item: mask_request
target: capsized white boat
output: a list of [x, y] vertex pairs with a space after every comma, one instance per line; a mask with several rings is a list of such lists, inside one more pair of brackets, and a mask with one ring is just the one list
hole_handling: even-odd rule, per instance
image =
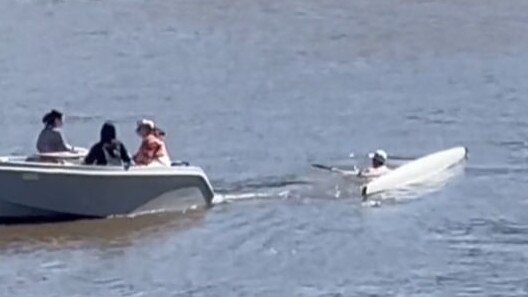
[[56, 219], [76, 217], [102, 217], [179, 209], [194, 205], [211, 205], [214, 195], [214, 191], [207, 177], [201, 168], [192, 166], [158, 167], [132, 167], [128, 168], [107, 166], [84, 166], [70, 162], [56, 163], [37, 162], [25, 157], [0, 157], [0, 221], [23, 220]]
[[366, 197], [378, 193], [396, 189], [409, 185], [424, 182], [442, 172], [461, 162], [467, 158], [468, 150], [464, 147], [457, 147], [437, 152], [418, 159], [408, 163], [400, 167], [385, 175], [375, 179], [362, 187], [361, 191], [363, 196]]

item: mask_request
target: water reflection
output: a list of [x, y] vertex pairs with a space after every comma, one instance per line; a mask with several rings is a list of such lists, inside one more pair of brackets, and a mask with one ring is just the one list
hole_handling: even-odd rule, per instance
[[129, 246], [136, 240], [151, 236], [159, 236], [167, 232], [172, 233], [180, 231], [184, 231], [202, 224], [206, 213], [206, 209], [199, 209], [181, 213], [162, 213], [129, 217], [120, 217], [104, 219], [85, 220], [59, 223], [52, 223], [32, 225], [0, 226], [0, 249], [19, 252], [26, 250], [32, 250], [36, 248], [57, 249], [93, 246]]

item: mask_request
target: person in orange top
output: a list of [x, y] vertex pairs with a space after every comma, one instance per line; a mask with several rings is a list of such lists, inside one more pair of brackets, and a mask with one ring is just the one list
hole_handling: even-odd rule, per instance
[[137, 123], [137, 133], [142, 139], [140, 147], [138, 151], [133, 158], [136, 165], [151, 166], [171, 166], [171, 162], [163, 138], [165, 134], [162, 130], [157, 127], [153, 121], [144, 119]]

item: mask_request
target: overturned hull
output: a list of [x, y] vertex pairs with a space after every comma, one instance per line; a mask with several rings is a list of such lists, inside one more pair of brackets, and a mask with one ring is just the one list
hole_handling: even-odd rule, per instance
[[468, 152], [467, 148], [463, 147], [456, 147], [453, 148], [437, 152], [418, 159], [408, 163], [383, 176], [375, 179], [366, 185], [362, 187], [362, 193], [365, 197], [370, 195], [400, 188], [404, 186], [425, 182], [433, 178], [438, 174], [461, 162], [467, 158]]

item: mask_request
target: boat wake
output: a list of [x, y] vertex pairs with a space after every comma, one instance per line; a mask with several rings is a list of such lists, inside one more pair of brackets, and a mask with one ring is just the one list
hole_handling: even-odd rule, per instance
[[251, 179], [233, 183], [233, 184], [221, 186], [216, 192], [215, 196], [213, 199], [213, 204], [217, 204], [228, 203], [237, 201], [261, 199], [284, 199], [289, 198], [300, 192], [307, 187], [311, 186], [312, 182], [298, 177], [294, 175], [287, 175], [289, 176], [275, 177], [267, 177], [260, 179]]
[[237, 182], [230, 185], [225, 185], [218, 190], [213, 200], [214, 205], [244, 201], [274, 199], [346, 199], [357, 200], [358, 204], [368, 207], [378, 207], [382, 204], [388, 204], [401, 203], [422, 198], [442, 190], [451, 182], [465, 172], [465, 163], [459, 164], [430, 176], [427, 180], [370, 196], [366, 203], [362, 203], [360, 188], [364, 181], [353, 177], [346, 177], [336, 174], [328, 174], [327, 172], [313, 171], [303, 174], [278, 177], [269, 177], [261, 179], [255, 179]]
[[226, 203], [243, 200], [267, 199], [280, 197], [285, 198], [289, 197], [290, 191], [286, 190], [278, 193], [260, 192], [251, 193], [229, 194], [216, 194], [213, 200], [214, 205]]
[[360, 202], [359, 190], [360, 182], [354, 178], [345, 178], [341, 176], [317, 171], [310, 171], [310, 172], [297, 175], [291, 175], [276, 177], [267, 177], [260, 179], [254, 179], [242, 181], [231, 184], [224, 184], [219, 187], [213, 200], [213, 204], [221, 204], [241, 201], [275, 199], [358, 199]]
[[217, 182], [213, 181], [213, 184], [221, 184], [215, 188], [217, 193], [224, 194], [236, 192], [251, 191], [266, 189], [278, 189], [292, 186], [305, 185], [311, 184], [311, 181], [303, 179], [296, 175], [287, 175], [285, 176], [280, 176], [266, 177], [255, 179], [249, 179], [227, 184], [220, 181]]

